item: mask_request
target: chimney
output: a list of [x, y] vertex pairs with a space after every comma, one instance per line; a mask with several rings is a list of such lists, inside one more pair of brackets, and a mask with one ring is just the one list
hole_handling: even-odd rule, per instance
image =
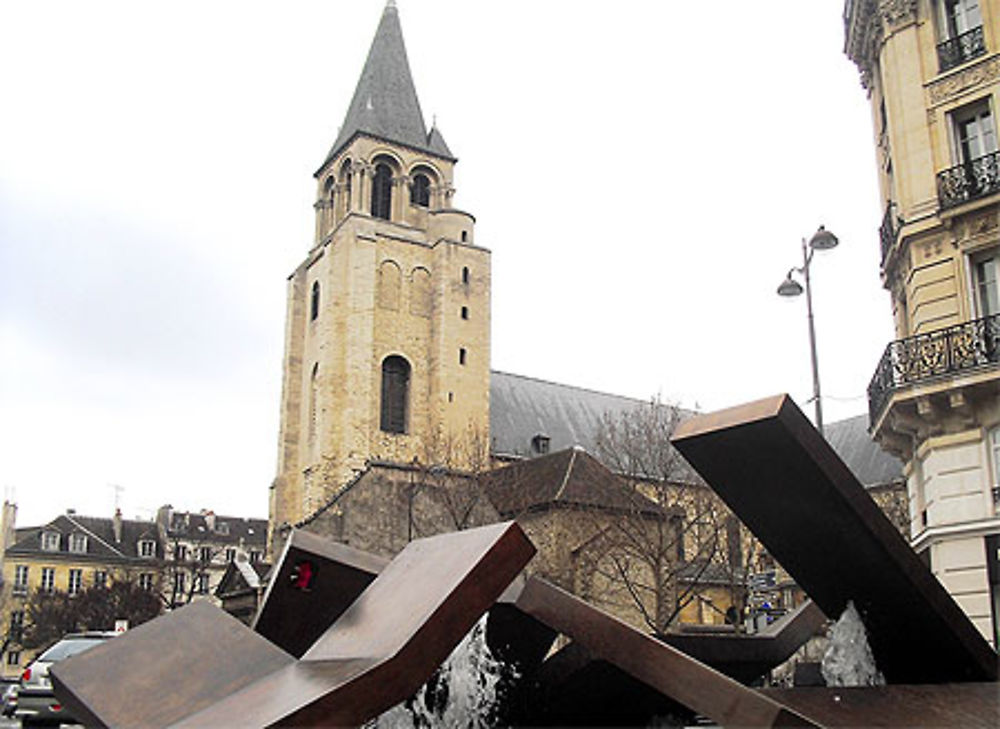
[[116, 508], [112, 521], [113, 529], [116, 543], [120, 543], [122, 536], [122, 517], [120, 508]]
[[8, 501], [4, 501], [2, 513], [2, 523], [0, 523], [0, 539], [2, 539], [2, 544], [0, 544], [0, 549], [3, 553], [8, 548], [14, 544], [16, 537], [16, 520], [17, 508], [16, 504]]
[[204, 515], [206, 525], [209, 531], [215, 532], [215, 516], [214, 511], [208, 510]]

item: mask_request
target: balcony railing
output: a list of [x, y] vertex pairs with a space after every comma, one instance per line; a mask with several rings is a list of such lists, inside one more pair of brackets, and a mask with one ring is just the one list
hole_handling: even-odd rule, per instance
[[1000, 191], [1000, 153], [995, 152], [969, 161], [938, 173], [937, 180], [939, 203], [942, 210], [956, 206], [968, 201], [983, 197]]
[[982, 25], [962, 34], [944, 41], [937, 46], [940, 72], [943, 73], [957, 66], [981, 55], [986, 52]]
[[886, 257], [898, 238], [899, 232], [899, 221], [895, 213], [895, 204], [890, 200], [887, 204], [883, 219], [879, 229], [879, 233], [881, 248], [881, 263], [885, 262]]
[[942, 376], [966, 371], [1000, 362], [1000, 314], [986, 317], [930, 333], [891, 342], [886, 348], [868, 387], [870, 425], [876, 423], [892, 393], [903, 387], [931, 380]]

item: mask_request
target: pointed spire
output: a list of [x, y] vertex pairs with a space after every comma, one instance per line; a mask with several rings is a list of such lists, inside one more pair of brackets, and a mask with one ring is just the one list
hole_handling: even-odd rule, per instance
[[386, 5], [350, 105], [336, 140], [325, 160], [324, 165], [339, 152], [359, 132], [453, 159], [438, 131], [427, 132], [410, 71], [395, 1], [389, 0]]

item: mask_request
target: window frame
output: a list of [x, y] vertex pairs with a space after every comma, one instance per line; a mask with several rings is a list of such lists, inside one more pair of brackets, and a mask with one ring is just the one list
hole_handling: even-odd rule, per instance
[[22, 594], [26, 593], [29, 585], [30, 569], [28, 565], [19, 565], [21, 564], [15, 566], [15, 574], [13, 586], [13, 591], [17, 594]]
[[52, 530], [43, 530], [41, 534], [40, 545], [42, 551], [51, 552], [56, 552], [60, 551], [60, 543], [61, 541], [59, 532]]
[[86, 554], [87, 552], [88, 542], [87, 535], [79, 532], [74, 532], [69, 535], [68, 544], [68, 551], [75, 554]]
[[83, 588], [82, 569], [78, 568], [71, 568], [69, 571], [67, 587], [67, 591], [69, 595], [74, 596], [80, 593]]
[[372, 217], [388, 221], [392, 219], [393, 179], [394, 175], [392, 167], [385, 161], [379, 161], [374, 166], [371, 183], [370, 213]]
[[407, 359], [394, 353], [383, 359], [381, 369], [380, 408], [380, 430], [387, 433], [398, 434], [406, 434], [408, 430], [410, 387], [412, 376], [412, 367]]
[[140, 539], [137, 546], [138, 556], [144, 558], [156, 558], [156, 544], [155, 540], [149, 539]]
[[[973, 318], [977, 319], [1000, 314], [1000, 248], [994, 247], [970, 253], [968, 257], [969, 281]], [[979, 274], [980, 268], [987, 261], [992, 261], [993, 273], [993, 281], [981, 279]], [[993, 302], [983, 300], [983, 289], [992, 290]]]
[[[966, 165], [998, 151], [996, 121], [991, 94], [955, 108], [948, 113], [952, 159], [955, 166]], [[973, 121], [977, 123], [976, 143], [982, 147], [979, 154], [973, 156], [969, 147], [969, 137], [963, 134], [964, 126]], [[989, 120], [989, 125], [984, 130], [983, 121]], [[987, 136], [984, 131], [990, 132], [988, 136], [990, 143], [986, 144]]]
[[46, 593], [52, 593], [55, 589], [55, 567], [42, 567], [41, 576], [39, 586], [39, 591]]
[[141, 572], [138, 577], [138, 584], [139, 588], [149, 591], [153, 590], [155, 586], [155, 575], [151, 572]]

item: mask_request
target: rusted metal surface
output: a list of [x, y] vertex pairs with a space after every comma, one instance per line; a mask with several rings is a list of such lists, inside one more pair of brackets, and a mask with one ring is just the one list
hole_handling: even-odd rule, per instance
[[723, 725], [756, 726], [816, 726], [793, 710], [746, 687], [677, 650], [544, 581], [530, 578], [517, 601], [517, 607], [546, 625], [572, 638], [588, 650], [665, 695]]
[[865, 491], [839, 457], [787, 396], [779, 396], [691, 419], [681, 424], [673, 437], [673, 444], [828, 616], [836, 619], [852, 599], [864, 621], [876, 661], [889, 683], [932, 683], [997, 680], [997, 655]]
[[1000, 688], [996, 682], [922, 685], [898, 685], [857, 688], [804, 688], [763, 690], [764, 694], [793, 708], [817, 722], [829, 727], [959, 727], [965, 729], [996, 729], [1000, 724]]
[[293, 657], [272, 644], [220, 609], [206, 602], [196, 602], [137, 627], [110, 641], [52, 666], [50, 673], [57, 695], [73, 715], [89, 726], [133, 728], [170, 726], [195, 711], [201, 710], [295, 662]]
[[202, 602], [155, 620], [104, 646], [55, 667], [59, 694], [94, 726], [356, 726], [409, 697], [423, 684], [532, 557], [535, 550], [516, 523], [510, 522], [415, 541], [406, 547], [298, 661], [217, 608]]
[[690, 656], [743, 683], [749, 683], [785, 661], [824, 625], [827, 618], [813, 601], [808, 600], [795, 610], [757, 634], [735, 633], [670, 633], [657, 637]]
[[[268, 587], [252, 628], [273, 643], [300, 658], [319, 636], [323, 634], [388, 564], [388, 560], [307, 532], [292, 530], [279, 559], [272, 570]], [[294, 576], [295, 569], [306, 563], [312, 565], [313, 578], [309, 586], [297, 585]]]

